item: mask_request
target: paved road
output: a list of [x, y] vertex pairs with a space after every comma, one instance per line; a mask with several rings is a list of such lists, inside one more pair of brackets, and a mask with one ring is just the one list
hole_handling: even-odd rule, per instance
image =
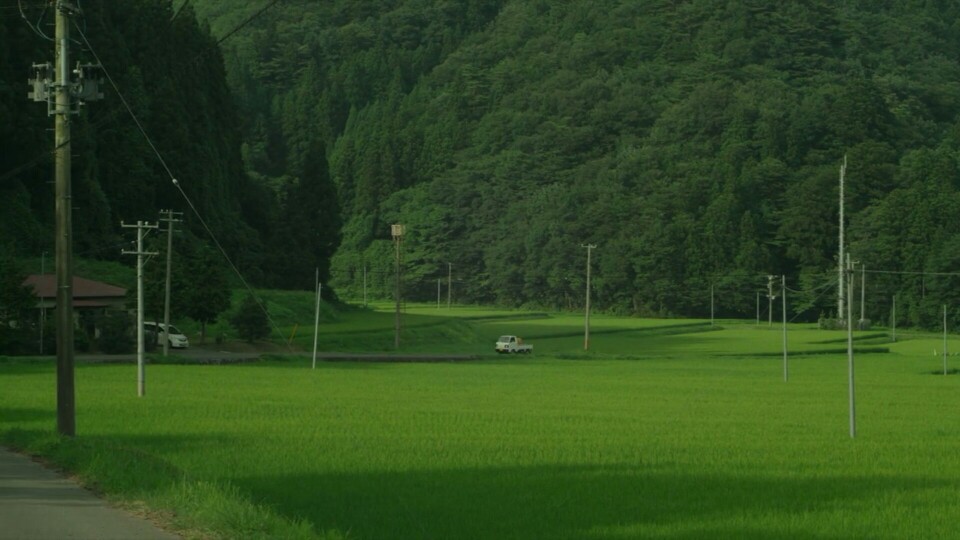
[[175, 540], [179, 537], [159, 529], [149, 522], [112, 507], [75, 483], [47, 469], [25, 457], [0, 448], [0, 540], [25, 539], [72, 539], [123, 540], [132, 539], [155, 540]]
[[[336, 352], [335, 351], [317, 352], [317, 359], [324, 361], [385, 362], [446, 362], [469, 361], [482, 359], [480, 355], [470, 354], [395, 353], [384, 352], [376, 353]], [[247, 352], [232, 352], [203, 349], [173, 350], [170, 357], [164, 362], [190, 364], [230, 364], [259, 361], [263, 353]], [[137, 354], [76, 354], [76, 360], [80, 363], [133, 363], [137, 361]], [[282, 354], [311, 358], [313, 354], [306, 352], [287, 352], [280, 353]], [[158, 352], [152, 355], [158, 357]]]
[[[245, 353], [221, 351], [199, 348], [192, 348], [185, 350], [171, 350], [166, 362], [192, 364], [208, 364], [235, 363], [255, 361], [260, 358], [261, 353]], [[80, 353], [75, 356], [77, 363], [135, 363], [137, 359], [137, 353], [113, 354], [94, 354]], [[163, 352], [159, 349], [148, 354], [159, 358]], [[50, 358], [55, 359], [55, 355]]]

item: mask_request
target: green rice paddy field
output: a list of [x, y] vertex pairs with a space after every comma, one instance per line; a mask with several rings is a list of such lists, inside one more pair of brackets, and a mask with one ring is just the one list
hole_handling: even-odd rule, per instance
[[[456, 538], [947, 538], [960, 536], [960, 376], [941, 374], [940, 337], [914, 335], [893, 344], [883, 332], [864, 333], [857, 338], [857, 438], [849, 434], [845, 336], [800, 325], [790, 327], [790, 380], [784, 383], [780, 329], [739, 322], [659, 321], [594, 317], [591, 351], [583, 352], [582, 317], [458, 310], [449, 327], [425, 306], [417, 350], [430, 350], [428, 327], [437, 327], [438, 350], [484, 353], [482, 360], [446, 363], [394, 363], [321, 362], [314, 371], [306, 357], [283, 357], [242, 365], [150, 365], [147, 397], [137, 398], [133, 365], [79, 365], [76, 372], [78, 437], [69, 441], [55, 438], [54, 367], [49, 361], [0, 359], [0, 442], [36, 453], [73, 470], [113, 498], [137, 506], [142, 501], [189, 535], [237, 537]], [[503, 332], [520, 334], [537, 347], [533, 356], [501, 357], [492, 354], [492, 339]]]

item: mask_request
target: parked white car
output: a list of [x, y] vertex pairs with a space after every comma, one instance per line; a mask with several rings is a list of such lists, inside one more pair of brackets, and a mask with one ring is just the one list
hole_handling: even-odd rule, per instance
[[157, 336], [158, 343], [162, 345], [164, 339], [168, 339], [170, 347], [175, 348], [189, 348], [189, 343], [187, 336], [184, 334], [173, 325], [169, 325], [169, 334], [167, 328], [163, 323], [149, 322], [144, 322], [144, 329], [146, 332]]

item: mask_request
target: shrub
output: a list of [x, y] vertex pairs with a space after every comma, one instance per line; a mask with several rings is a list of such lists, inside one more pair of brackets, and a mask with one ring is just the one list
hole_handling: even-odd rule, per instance
[[247, 295], [235, 314], [231, 317], [230, 322], [233, 327], [237, 330], [239, 337], [251, 343], [257, 340], [269, 336], [270, 330], [266, 305], [262, 305], [251, 295]]
[[106, 313], [101, 320], [100, 335], [98, 341], [98, 345], [101, 352], [110, 354], [127, 353], [135, 351], [135, 341], [133, 337], [133, 323], [130, 316], [126, 312], [118, 311], [114, 311]]

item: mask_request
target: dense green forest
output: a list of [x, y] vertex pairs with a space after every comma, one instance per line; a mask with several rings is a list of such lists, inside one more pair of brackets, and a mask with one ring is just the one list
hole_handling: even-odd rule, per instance
[[[230, 245], [238, 245], [243, 235], [240, 199], [245, 187], [236, 126], [237, 119], [224, 78], [222, 60], [210, 36], [204, 34], [190, 16], [171, 21], [170, 5], [159, 2], [86, 2], [78, 23], [171, 167], [204, 216], [221, 231], [236, 231], [225, 238]], [[73, 186], [76, 252], [81, 256], [119, 259], [121, 242], [120, 222], [156, 221], [161, 208], [185, 209], [185, 205], [113, 90], [105, 84], [106, 99], [89, 104], [72, 120]], [[3, 237], [21, 253], [39, 256], [42, 250], [52, 251], [53, 191], [52, 135], [53, 117], [47, 115], [47, 106], [27, 100], [27, 78], [32, 76], [31, 63], [53, 61], [53, 44], [33, 31], [13, 8], [5, 8], [0, 19], [0, 165], [0, 183], [6, 208], [2, 215]], [[73, 61], [94, 62], [93, 55], [82, 46], [78, 30], [74, 29]], [[28, 13], [39, 17], [39, 2], [27, 2]], [[52, 34], [52, 14], [45, 17], [46, 31]]]
[[[273, 287], [285, 283], [284, 265], [289, 265], [287, 243], [294, 219], [299, 228], [309, 223], [308, 198], [337, 207], [323, 152], [300, 170], [296, 188], [274, 189], [245, 173], [241, 150], [241, 122], [231, 90], [227, 86], [223, 59], [215, 36], [199, 22], [188, 4], [159, 0], [120, 2], [89, 0], [82, 2], [82, 15], [74, 17], [72, 61], [94, 63], [96, 54], [121, 93], [104, 80], [105, 99], [86, 104], [72, 120], [74, 248], [78, 257], [134, 262], [132, 257], [121, 257], [121, 250], [130, 248], [133, 233], [121, 229], [121, 222], [158, 221], [160, 209], [173, 209], [184, 214], [183, 235], [177, 235], [178, 252], [194, 259], [176, 268], [182, 273], [209, 260], [215, 237], [250, 282]], [[0, 218], [0, 245], [22, 256], [36, 258], [53, 252], [53, 120], [44, 104], [27, 100], [27, 79], [34, 76], [31, 63], [53, 61], [52, 10], [44, 0], [0, 3], [0, 196], [5, 202]], [[298, 246], [297, 260], [306, 267], [307, 279], [298, 284], [310, 288], [316, 267], [328, 264], [339, 230]], [[164, 161], [158, 159], [122, 102], [128, 103]], [[186, 197], [174, 186], [164, 166], [176, 177]], [[228, 269], [227, 261], [219, 260], [218, 265]]]
[[[455, 301], [565, 308], [582, 307], [587, 244], [593, 244], [593, 304], [600, 309], [647, 315], [708, 316], [712, 286], [720, 315], [751, 316], [769, 274], [787, 275], [793, 316], [811, 320], [835, 310], [839, 167], [846, 155], [848, 249], [866, 268], [866, 318], [887, 320], [894, 293], [901, 322], [934, 326], [945, 303], [960, 323], [960, 279], [949, 274], [960, 269], [960, 62], [960, 5], [950, 1], [803, 0], [795, 2], [692, 0], [553, 2], [538, 0], [231, 0], [139, 0], [119, 3], [83, 2], [91, 40], [127, 91], [160, 149], [246, 274], [258, 284], [308, 288], [317, 266], [342, 296], [359, 297], [366, 267], [371, 295], [390, 296], [394, 255], [390, 223], [408, 225], [403, 249], [405, 297], [428, 301], [453, 268]], [[94, 250], [117, 240], [119, 220], [150, 219], [158, 207], [184, 207], [133, 125], [109, 96], [80, 117], [75, 178], [78, 194], [78, 252]], [[21, 252], [45, 249], [51, 204], [49, 158], [22, 169], [24, 161], [51, 148], [44, 112], [24, 98], [29, 62], [49, 57], [49, 46], [7, 9], [0, 20], [0, 185], [4, 192], [3, 237], [14, 237]]]
[[[849, 250], [868, 269], [865, 317], [886, 320], [895, 293], [903, 322], [934, 324], [943, 303], [960, 307], [956, 277], [932, 274], [959, 271], [960, 195], [958, 114], [960, 110], [959, 5], [950, 1], [880, 2], [872, 0], [775, 2], [747, 0], [549, 2], [533, 0], [421, 0], [366, 2], [283, 1], [224, 46], [229, 81], [245, 120], [245, 163], [255, 177], [273, 180], [296, 172], [318, 140], [326, 149], [344, 218], [342, 244], [333, 259], [333, 282], [343, 292], [358, 295], [364, 266], [381, 294], [389, 292], [393, 254], [389, 224], [407, 224], [404, 258], [407, 295], [429, 300], [453, 263], [457, 300], [572, 308], [582, 306], [587, 243], [594, 243], [594, 303], [604, 309], [644, 314], [707, 315], [712, 285], [722, 314], [751, 315], [769, 274], [787, 275], [794, 312], [807, 319], [835, 311], [839, 167], [845, 154], [848, 158], [846, 204]], [[226, 29], [253, 11], [253, 2], [196, 1], [197, 12], [217, 30]]]

